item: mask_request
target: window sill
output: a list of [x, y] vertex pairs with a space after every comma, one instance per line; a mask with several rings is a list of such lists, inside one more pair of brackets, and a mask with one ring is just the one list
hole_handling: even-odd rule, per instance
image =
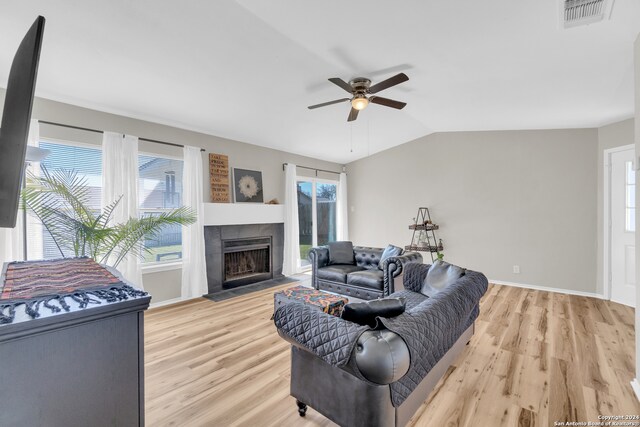
[[154, 263], [143, 264], [141, 268], [142, 274], [153, 273], [181, 269], [183, 264], [181, 260], [179, 261]]

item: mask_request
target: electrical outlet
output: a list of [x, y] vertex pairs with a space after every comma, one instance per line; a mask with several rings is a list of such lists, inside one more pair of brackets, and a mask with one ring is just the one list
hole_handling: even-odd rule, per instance
[[514, 265], [513, 268], [513, 273], [516, 274], [520, 274], [520, 266], [518, 265]]

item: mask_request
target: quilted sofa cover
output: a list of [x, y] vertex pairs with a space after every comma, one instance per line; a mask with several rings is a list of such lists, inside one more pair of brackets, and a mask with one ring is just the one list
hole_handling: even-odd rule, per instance
[[[410, 368], [406, 375], [390, 385], [392, 402], [395, 407], [400, 406], [422, 380], [451, 347], [462, 333], [473, 323], [479, 314], [479, 301], [488, 288], [488, 280], [482, 273], [467, 270], [466, 274], [453, 284], [430, 299], [418, 293], [429, 266], [421, 264], [406, 265], [404, 282], [406, 290], [394, 293], [390, 297], [403, 296], [408, 299], [407, 312], [394, 318], [377, 318], [383, 325], [403, 338], [410, 351]], [[297, 303], [291, 303], [280, 308], [275, 312], [274, 321], [279, 332], [331, 365], [350, 371], [347, 367], [358, 337], [365, 331], [372, 329], [318, 311]]]

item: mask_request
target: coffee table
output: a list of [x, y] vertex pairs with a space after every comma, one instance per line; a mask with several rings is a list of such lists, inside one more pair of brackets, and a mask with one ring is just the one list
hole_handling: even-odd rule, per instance
[[348, 298], [336, 295], [312, 288], [301, 286], [297, 286], [274, 293], [274, 313], [281, 306], [293, 301], [301, 302], [321, 311], [335, 316], [340, 317], [344, 305], [348, 303]]

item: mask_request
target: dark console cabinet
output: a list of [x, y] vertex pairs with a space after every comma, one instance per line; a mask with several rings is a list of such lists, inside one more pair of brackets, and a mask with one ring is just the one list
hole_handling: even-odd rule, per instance
[[0, 326], [0, 426], [45, 426], [50, 427], [97, 426], [144, 426], [144, 311], [148, 308], [150, 296], [112, 304], [95, 306], [85, 309], [44, 318]]

